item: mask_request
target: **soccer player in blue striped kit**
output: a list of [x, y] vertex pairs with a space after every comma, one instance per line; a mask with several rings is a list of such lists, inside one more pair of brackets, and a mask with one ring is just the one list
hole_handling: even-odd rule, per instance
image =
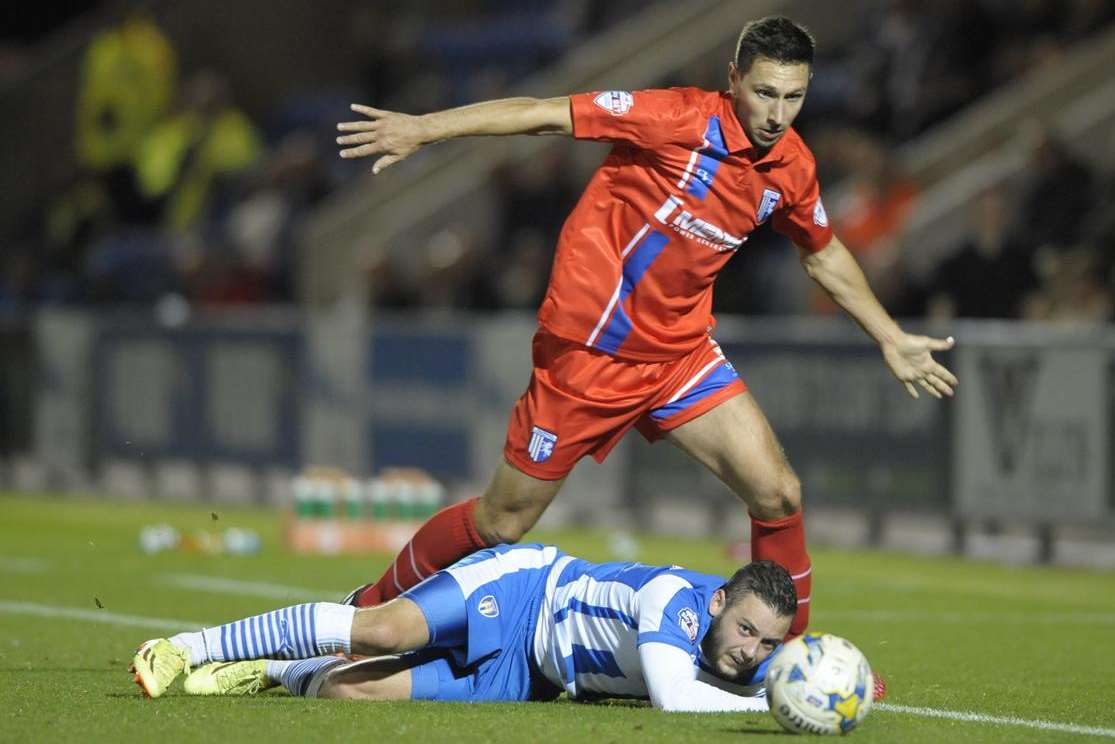
[[[186, 692], [203, 695], [251, 694], [282, 683], [292, 694], [314, 697], [380, 700], [507, 701], [552, 700], [564, 692], [578, 699], [621, 697], [649, 699], [654, 706], [669, 711], [766, 711], [762, 664], [783, 640], [797, 607], [793, 582], [784, 568], [770, 561], [753, 561], [727, 580], [673, 566], [649, 566], [634, 562], [592, 563], [543, 545], [502, 545], [475, 552], [386, 604], [358, 609], [350, 604], [317, 603], [294, 606], [213, 628], [144, 642], [132, 662], [136, 680], [150, 697], [160, 697], [180, 674], [187, 671]], [[374, 657], [356, 663], [336, 654]]]

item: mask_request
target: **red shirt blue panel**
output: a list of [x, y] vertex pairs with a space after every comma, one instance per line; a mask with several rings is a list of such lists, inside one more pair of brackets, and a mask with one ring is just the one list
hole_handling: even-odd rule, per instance
[[688, 88], [662, 90], [594, 92], [570, 96], [575, 138], [614, 142], [610, 154], [595, 173], [560, 233], [548, 292], [539, 311], [539, 323], [552, 333], [619, 357], [647, 361], [675, 359], [704, 342], [715, 323], [711, 311], [714, 277], [758, 225], [770, 220], [775, 229], [806, 250], [819, 251], [833, 238], [822, 203], [813, 156], [793, 128], [766, 154], [754, 149], [737, 119], [730, 94]]

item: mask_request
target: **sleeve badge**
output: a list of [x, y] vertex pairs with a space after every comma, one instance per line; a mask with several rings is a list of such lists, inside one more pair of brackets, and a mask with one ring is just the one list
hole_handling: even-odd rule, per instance
[[690, 641], [695, 642], [699, 632], [700, 624], [698, 614], [692, 609], [687, 607], [682, 609], [677, 613], [680, 627], [685, 631]]
[[822, 201], [819, 196], [813, 211], [813, 223], [822, 227], [828, 226], [828, 218]]
[[633, 106], [633, 97], [631, 93], [626, 91], [605, 91], [598, 94], [594, 99], [594, 104], [616, 116], [624, 116]]

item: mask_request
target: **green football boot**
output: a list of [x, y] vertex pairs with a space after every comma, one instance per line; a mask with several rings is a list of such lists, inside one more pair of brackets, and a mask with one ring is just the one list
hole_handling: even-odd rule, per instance
[[176, 678], [184, 672], [189, 672], [190, 668], [188, 651], [173, 644], [164, 638], [148, 640], [139, 647], [129, 668], [134, 674], [134, 680], [141, 688], [147, 697], [156, 698], [164, 694]]
[[251, 660], [247, 661], [210, 663], [196, 669], [184, 680], [184, 688], [187, 693], [193, 695], [253, 695], [276, 685], [267, 678], [265, 660]]

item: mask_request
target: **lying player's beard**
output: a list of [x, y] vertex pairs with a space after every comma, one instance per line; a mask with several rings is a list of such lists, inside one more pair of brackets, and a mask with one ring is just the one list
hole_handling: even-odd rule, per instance
[[754, 666], [726, 677], [722, 671], [720, 664], [726, 644], [722, 640], [722, 627], [721, 616], [713, 619], [707, 632], [701, 643], [701, 649], [706, 661], [710, 663], [718, 676], [732, 682], [744, 683], [750, 679], [750, 673]]

